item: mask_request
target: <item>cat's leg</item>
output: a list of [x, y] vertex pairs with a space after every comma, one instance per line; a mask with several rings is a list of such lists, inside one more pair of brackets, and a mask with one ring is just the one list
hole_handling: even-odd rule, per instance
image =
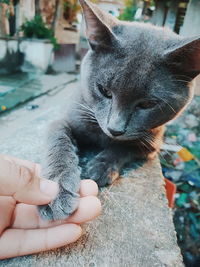
[[87, 172], [88, 178], [89, 178], [96, 181], [99, 186], [104, 186], [107, 184], [111, 184], [114, 180], [118, 178], [121, 169], [125, 164], [129, 163], [133, 160], [135, 155], [134, 150], [127, 148], [126, 148], [119, 146], [109, 146], [109, 147], [101, 152], [90, 161], [88, 163], [86, 169], [87, 167]]
[[50, 204], [37, 207], [42, 218], [50, 220], [54, 219], [62, 219], [68, 216], [77, 208], [79, 195], [77, 193], [79, 189], [80, 183], [80, 176], [81, 170], [78, 165], [79, 161], [77, 153], [77, 147], [76, 142], [73, 137], [69, 126], [67, 122], [61, 121], [56, 121], [50, 125], [47, 138], [47, 152], [45, 157], [44, 164], [42, 170], [42, 177], [58, 182], [59, 186], [59, 192], [55, 200], [53, 200]]

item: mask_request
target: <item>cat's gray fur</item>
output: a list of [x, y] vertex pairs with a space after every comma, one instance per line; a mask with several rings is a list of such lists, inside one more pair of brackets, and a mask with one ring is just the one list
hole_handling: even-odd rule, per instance
[[[60, 189], [58, 196], [51, 204], [38, 208], [41, 216], [47, 219], [59, 219], [69, 216], [76, 208], [81, 174], [96, 181], [101, 186], [110, 183], [113, 174], [117, 174], [124, 165], [138, 158], [145, 158], [152, 157], [159, 149], [162, 137], [164, 124], [178, 115], [191, 99], [192, 95], [191, 81], [200, 73], [200, 38], [191, 40], [185, 39], [166, 29], [142, 23], [131, 23], [119, 21], [86, 0], [80, 0], [86, 23], [86, 33], [91, 48], [83, 60], [81, 68], [81, 88], [77, 88], [72, 97], [68, 102], [66, 115], [64, 119], [53, 123], [49, 129], [47, 142], [48, 146], [46, 157], [46, 164], [43, 169], [43, 176], [58, 182]], [[95, 155], [87, 164], [83, 174], [80, 165], [80, 160], [85, 150], [93, 151]]]

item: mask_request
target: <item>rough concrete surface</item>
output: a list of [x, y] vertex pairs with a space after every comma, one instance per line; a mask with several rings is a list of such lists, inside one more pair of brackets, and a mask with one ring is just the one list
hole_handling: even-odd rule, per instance
[[[102, 214], [94, 221], [84, 224], [84, 235], [74, 244], [53, 251], [1, 261], [0, 266], [12, 266], [16, 267], [27, 266], [86, 267], [155, 267], [178, 267], [183, 266], [182, 259], [179, 249], [176, 242], [176, 236], [172, 220], [172, 214], [167, 205], [160, 165], [157, 158], [136, 169], [129, 171], [122, 180], [116, 181], [113, 185], [102, 190], [100, 197], [103, 207]], [[39, 105], [38, 109], [32, 111], [28, 111], [23, 107], [0, 118], [1, 131], [0, 132], [0, 149], [1, 153], [11, 154], [23, 158], [40, 162], [44, 131], [48, 122], [58, 117], [60, 113], [60, 108], [68, 99], [67, 94], [78, 84], [74, 83], [69, 85], [57, 94], [53, 96], [45, 96], [33, 101]]]

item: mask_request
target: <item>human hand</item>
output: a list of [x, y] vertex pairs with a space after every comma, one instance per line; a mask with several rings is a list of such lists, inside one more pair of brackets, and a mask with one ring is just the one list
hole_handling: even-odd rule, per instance
[[40, 178], [40, 165], [26, 161], [2, 155], [0, 155], [0, 259], [3, 259], [12, 257], [25, 255], [60, 247], [76, 241], [81, 235], [81, 228], [79, 224], [93, 219], [100, 214], [101, 208], [100, 202], [96, 196], [98, 192], [98, 188], [95, 182], [88, 180], [82, 180], [79, 193], [80, 197], [79, 205], [77, 211], [65, 220], [59, 221], [43, 221], [38, 215], [36, 205], [40, 205], [47, 204], [53, 200], [58, 191], [58, 187], [56, 183], [52, 181]]

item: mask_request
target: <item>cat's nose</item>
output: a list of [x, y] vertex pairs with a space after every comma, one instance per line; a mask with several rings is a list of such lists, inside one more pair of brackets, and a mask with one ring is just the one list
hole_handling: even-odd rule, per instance
[[108, 129], [110, 133], [114, 136], [119, 136], [124, 134], [125, 132], [125, 130], [116, 130], [109, 127], [106, 129]]

